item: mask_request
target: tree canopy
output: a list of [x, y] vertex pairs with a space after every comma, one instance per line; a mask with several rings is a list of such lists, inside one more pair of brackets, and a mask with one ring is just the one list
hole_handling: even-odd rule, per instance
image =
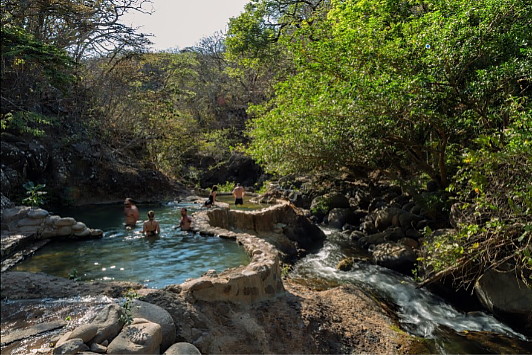
[[[532, 134], [532, 3], [522, 0], [439, 1], [395, 0], [334, 0], [321, 2], [285, 1], [285, 11], [271, 11], [275, 1], [256, 0], [238, 20], [231, 22], [228, 48], [230, 55], [243, 57], [242, 51], [258, 61], [278, 60], [263, 54], [274, 48], [288, 64], [282, 62], [281, 68], [290, 68], [292, 75], [280, 76], [269, 101], [250, 107], [251, 119], [248, 132], [251, 140], [246, 151], [271, 172], [279, 174], [379, 169], [404, 180], [430, 179], [449, 192], [456, 209], [467, 212], [457, 220], [457, 233], [426, 243], [427, 255], [420, 260], [421, 268], [429, 280], [458, 271], [463, 285], [470, 285], [487, 268], [496, 267], [510, 260], [517, 271], [529, 270], [522, 274], [525, 282], [532, 272], [531, 242], [532, 220], [531, 138]], [[293, 16], [290, 10], [303, 3], [313, 4], [303, 16]], [[248, 48], [239, 39], [259, 38]], [[271, 18], [283, 26], [268, 25]]]
[[284, 47], [294, 58], [295, 74], [277, 85], [275, 96], [268, 102], [253, 108], [256, 119], [252, 121], [250, 134], [253, 139], [249, 152], [272, 171], [282, 173], [317, 170], [334, 167], [376, 166], [427, 174], [444, 188], [449, 182], [449, 170], [454, 171], [461, 150], [480, 134], [504, 130], [512, 120], [526, 112], [529, 106], [531, 59], [529, 43], [531, 9], [527, 2], [488, 0], [472, 4], [468, 1], [441, 2], [437, 1], [331, 1], [330, 6], [320, 7], [288, 34], [280, 37]]

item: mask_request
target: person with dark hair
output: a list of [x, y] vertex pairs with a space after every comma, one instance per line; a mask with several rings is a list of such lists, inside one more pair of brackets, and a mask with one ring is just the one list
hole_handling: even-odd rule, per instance
[[238, 205], [242, 205], [244, 204], [243, 200], [244, 194], [245, 196], [245, 191], [244, 187], [242, 187], [240, 183], [237, 183], [236, 187], [233, 189], [232, 193], [235, 198], [235, 206]]
[[150, 211], [147, 213], [148, 219], [148, 220], [144, 222], [143, 227], [143, 229], [142, 233], [146, 236], [156, 236], [160, 234], [160, 227], [159, 222], [155, 220], [155, 215], [154, 211]]
[[140, 217], [138, 208], [136, 206], [135, 202], [130, 198], [126, 198], [124, 202], [124, 208], [125, 224], [126, 228], [131, 229], [135, 227], [136, 223], [139, 218]]
[[180, 226], [181, 230], [186, 231], [187, 231], [191, 230], [192, 226], [192, 221], [191, 217], [186, 213], [188, 213], [186, 208], [181, 208], [181, 215]]
[[207, 207], [212, 207], [216, 201], [217, 187], [216, 185], [213, 185], [207, 201], [205, 202], [204, 206]]

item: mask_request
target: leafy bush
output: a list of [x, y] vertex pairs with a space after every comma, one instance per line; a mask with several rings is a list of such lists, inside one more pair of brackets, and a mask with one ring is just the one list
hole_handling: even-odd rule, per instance
[[43, 191], [46, 185], [40, 184], [35, 185], [33, 182], [29, 181], [23, 185], [26, 192], [27, 197], [22, 200], [22, 204], [33, 207], [37, 207], [43, 205], [45, 201], [44, 195], [48, 193], [45, 191]]
[[232, 192], [236, 185], [237, 184], [233, 181], [228, 181], [223, 184], [219, 185], [217, 185], [219, 193], [220, 192]]
[[486, 269], [511, 266], [525, 283], [529, 283], [532, 276], [532, 124], [525, 110], [509, 128], [497, 134], [477, 138], [478, 149], [468, 151], [464, 156], [464, 164], [457, 174], [456, 183], [450, 186], [449, 190], [457, 194], [457, 202], [453, 207], [454, 218], [457, 225], [456, 233], [432, 237], [424, 246], [424, 255], [420, 258], [421, 266], [427, 280], [433, 280], [452, 273], [459, 285], [471, 286]]

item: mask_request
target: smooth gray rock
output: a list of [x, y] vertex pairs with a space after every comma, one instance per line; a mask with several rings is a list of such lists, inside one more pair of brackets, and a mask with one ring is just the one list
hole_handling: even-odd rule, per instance
[[165, 351], [163, 355], [201, 355], [201, 352], [192, 344], [184, 342], [180, 342], [174, 344], [169, 348]]
[[1, 336], [1, 344], [8, 344], [20, 340], [24, 339], [27, 337], [33, 336], [41, 333], [60, 328], [64, 327], [67, 323], [63, 321], [53, 321], [55, 322], [40, 323], [24, 329], [18, 329], [14, 331]]
[[176, 339], [176, 327], [170, 314], [163, 308], [157, 305], [135, 299], [132, 303], [132, 317], [137, 318], [143, 318], [151, 322], [157, 323], [161, 326], [162, 336], [161, 351], [164, 351], [174, 343]]
[[99, 312], [96, 316], [92, 322], [98, 326], [98, 334], [94, 337], [93, 342], [101, 344], [105, 340], [111, 341], [114, 338], [119, 334], [124, 324], [120, 317], [124, 315], [124, 310], [117, 304], [113, 303], [108, 305]]
[[28, 211], [27, 216], [30, 218], [38, 219], [42, 219], [48, 216], [49, 214], [49, 212], [43, 209], [39, 208], [33, 208]]
[[527, 336], [532, 336], [532, 288], [527, 286], [516, 276], [516, 272], [510, 268], [510, 271], [487, 270], [479, 279], [474, 286], [475, 293], [480, 302], [497, 317], [508, 321], [512, 324], [518, 326], [521, 331], [525, 332]]
[[415, 251], [410, 247], [396, 243], [386, 242], [378, 245], [374, 248], [372, 256], [375, 263], [382, 266], [407, 274], [410, 273], [417, 258]]
[[103, 345], [95, 343], [92, 343], [90, 346], [90, 351], [94, 352], [95, 353], [100, 353], [102, 354], [107, 352], [107, 347]]
[[80, 338], [86, 343], [90, 342], [96, 335], [98, 331], [98, 327], [95, 323], [91, 323], [89, 324], [85, 324], [78, 327], [74, 329], [70, 335], [69, 339], [76, 338]]
[[89, 350], [89, 347], [85, 344], [84, 343], [82, 339], [78, 338], [74, 338], [69, 340], [57, 347], [53, 349], [53, 355], [73, 355], [83, 351]]
[[117, 337], [113, 339], [107, 348], [107, 354], [160, 354], [160, 347], [162, 340], [162, 331], [160, 325], [141, 318], [134, 318], [132, 323], [129, 325], [124, 327]]

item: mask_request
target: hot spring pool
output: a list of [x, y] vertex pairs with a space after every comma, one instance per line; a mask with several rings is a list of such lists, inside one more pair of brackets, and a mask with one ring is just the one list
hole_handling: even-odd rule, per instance
[[[123, 226], [123, 210], [121, 205], [97, 205], [58, 211], [53, 211], [63, 217], [73, 217], [78, 221], [84, 222], [88, 227], [101, 229], [105, 232], [102, 239], [83, 241], [53, 242], [40, 249], [31, 257], [16, 265], [12, 270], [19, 271], [44, 272], [48, 274], [63, 277], [75, 277], [83, 281], [101, 280], [128, 281], [137, 282], [152, 288], [161, 288], [167, 285], [182, 283], [187, 279], [199, 277], [208, 270], [222, 271], [228, 268], [249, 264], [249, 258], [245, 251], [234, 241], [182, 231], [175, 226], [179, 224], [180, 210], [183, 206], [189, 210], [189, 215], [200, 208], [198, 204], [184, 203], [170, 203], [165, 205], [138, 205], [141, 217], [135, 229], [127, 231]], [[155, 238], [142, 236], [142, 221], [147, 219], [146, 215], [149, 210], [155, 211], [155, 215], [161, 226], [161, 235]]]

